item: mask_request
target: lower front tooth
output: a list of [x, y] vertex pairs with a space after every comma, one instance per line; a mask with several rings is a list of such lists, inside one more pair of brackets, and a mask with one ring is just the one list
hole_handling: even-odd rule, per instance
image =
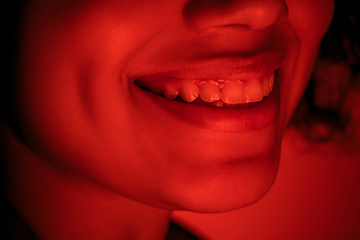
[[214, 82], [210, 81], [205, 83], [200, 87], [200, 98], [206, 102], [211, 102], [218, 101], [220, 98], [220, 92], [219, 88]]
[[244, 91], [243, 87], [241, 83], [237, 81], [230, 81], [225, 83], [223, 88], [221, 90], [221, 95], [220, 93], [221, 99], [225, 104], [234, 104], [243, 103], [244, 101]]
[[224, 103], [223, 101], [219, 100], [218, 101], [212, 102], [208, 104], [209, 106], [216, 107], [223, 107]]
[[190, 103], [197, 99], [199, 95], [199, 90], [198, 86], [193, 83], [194, 82], [188, 81], [184, 81], [180, 90], [180, 95], [182, 99], [186, 102]]
[[253, 102], [261, 101], [263, 98], [263, 91], [262, 86], [258, 80], [256, 79], [254, 79], [249, 81], [245, 89], [245, 101], [246, 103]]

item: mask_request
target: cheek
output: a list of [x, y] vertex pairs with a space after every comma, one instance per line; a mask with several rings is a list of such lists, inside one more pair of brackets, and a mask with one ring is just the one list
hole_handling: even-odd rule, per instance
[[61, 9], [57, 12], [50, 8], [45, 11], [41, 9], [33, 9], [30, 15], [24, 17], [23, 41], [21, 45], [20, 73], [18, 78], [16, 100], [19, 113], [19, 121], [27, 141], [36, 151], [48, 159], [63, 164], [69, 164], [85, 171], [91, 172], [98, 167], [110, 173], [111, 165], [104, 162], [121, 164], [119, 158], [134, 157], [130, 150], [130, 146], [136, 146], [136, 140], [131, 129], [123, 126], [132, 126], [136, 124], [130, 120], [133, 114], [129, 100], [127, 83], [120, 81], [122, 66], [126, 63], [127, 59], [161, 28], [162, 17], [155, 17], [159, 12], [144, 10], [141, 21], [130, 21], [139, 9], [126, 7], [121, 11], [115, 8], [112, 1], [92, 1], [96, 3], [81, 7], [72, 6], [67, 9]]
[[312, 72], [312, 69], [321, 40], [327, 29], [331, 21], [334, 8], [334, 2], [331, 0], [317, 0], [313, 1], [307, 0], [305, 1], [291, 0], [286, 1], [288, 6], [289, 14], [287, 21], [294, 33], [295, 39], [298, 45], [297, 51], [294, 51], [297, 55], [293, 57], [288, 67], [290, 73], [285, 77], [285, 81], [282, 85], [282, 98], [287, 100], [286, 102], [282, 101], [282, 108], [284, 111], [286, 121], [288, 121], [296, 107], [305, 89]]
[[[334, 0], [305, 0], [301, 1], [297, 0], [288, 0], [286, 1], [289, 11], [288, 21], [298, 33], [300, 38], [305, 38], [309, 41], [316, 39], [322, 38], [328, 27], [331, 21], [333, 15], [334, 7]], [[311, 34], [305, 36], [306, 32]]]

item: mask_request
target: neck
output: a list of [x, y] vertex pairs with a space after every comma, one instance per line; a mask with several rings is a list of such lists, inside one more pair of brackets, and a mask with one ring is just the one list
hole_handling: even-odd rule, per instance
[[7, 173], [7, 193], [11, 202], [29, 227], [39, 239], [110, 239], [134, 239], [138, 240], [145, 239], [165, 239], [170, 215], [169, 211], [157, 209], [128, 199], [109, 190], [90, 180], [78, 175], [65, 175], [58, 171], [31, 151], [26, 145], [21, 142], [9, 131], [5, 131], [5, 154], [6, 158], [5, 165]]

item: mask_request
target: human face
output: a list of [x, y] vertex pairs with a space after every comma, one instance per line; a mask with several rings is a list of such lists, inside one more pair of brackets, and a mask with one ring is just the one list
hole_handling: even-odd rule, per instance
[[[182, 209], [205, 212], [219, 212], [239, 208], [255, 202], [267, 192], [274, 180], [277, 172], [282, 134], [306, 86], [319, 43], [332, 17], [333, 0], [243, 0], [239, 1], [201, 0], [161, 0], [157, 1], [145, 0], [122, 1], [116, 0], [52, 0], [35, 0], [25, 7], [22, 22], [19, 67], [15, 99], [19, 116], [18, 121], [26, 142], [43, 160], [64, 173], [75, 172], [121, 195], [155, 207], [170, 209]], [[221, 100], [216, 103], [219, 107], [206, 106], [198, 100], [191, 104], [169, 99], [144, 90], [137, 85], [161, 92], [169, 85], [181, 92], [184, 99], [192, 97], [188, 89], [180, 89], [187, 83], [195, 92], [211, 79], [217, 88], [207, 93], [212, 93], [221, 88]], [[273, 91], [260, 102], [257, 86], [274, 75]], [[234, 104], [225, 107], [221, 102], [234, 101], [243, 93], [241, 100], [259, 101], [244, 108], [234, 108]], [[230, 82], [227, 91], [234, 96], [225, 95], [226, 82]]]

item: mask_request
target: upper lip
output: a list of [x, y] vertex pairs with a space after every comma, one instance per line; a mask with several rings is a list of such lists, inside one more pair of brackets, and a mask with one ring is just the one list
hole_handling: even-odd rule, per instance
[[137, 76], [134, 79], [152, 76], [165, 77], [181, 79], [210, 79], [214, 80], [219, 79], [234, 80], [241, 79], [239, 80], [253, 79], [262, 76], [279, 68], [285, 58], [284, 54], [277, 52], [269, 52], [271, 51], [254, 54], [222, 53], [209, 55], [201, 58], [187, 59], [182, 65], [181, 63], [167, 64], [159, 69], [154, 69], [141, 73]]

